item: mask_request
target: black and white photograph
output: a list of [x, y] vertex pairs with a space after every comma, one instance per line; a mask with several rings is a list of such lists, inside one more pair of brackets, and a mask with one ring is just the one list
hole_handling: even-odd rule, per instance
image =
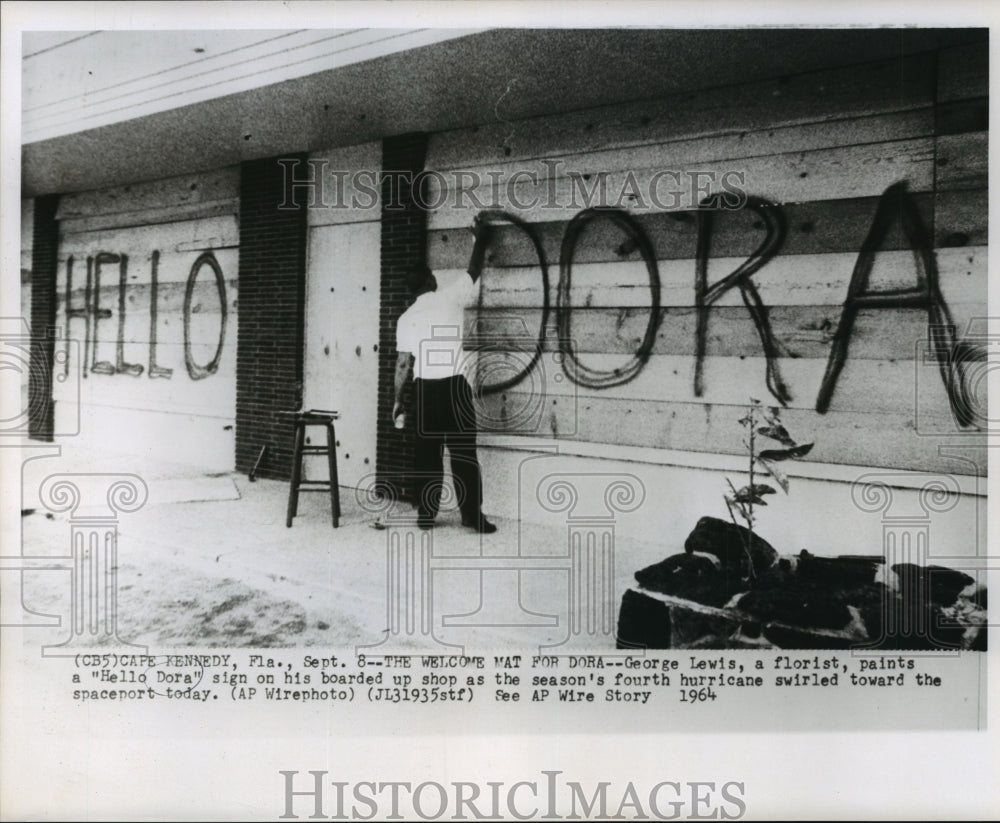
[[987, 594], [998, 570], [989, 466], [999, 426], [989, 412], [998, 344], [988, 238], [992, 13], [986, 3], [761, 7], [748, 3], [319, 2], [3, 3], [2, 194], [0, 664], [0, 817], [13, 820], [488, 819], [986, 819], [1000, 807], [992, 700], [997, 675]]

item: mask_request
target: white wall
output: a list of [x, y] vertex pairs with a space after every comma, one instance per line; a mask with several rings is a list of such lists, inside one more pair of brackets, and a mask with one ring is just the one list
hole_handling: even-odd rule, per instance
[[[759, 509], [756, 531], [782, 555], [798, 554], [803, 548], [817, 555], [883, 555], [883, 531], [905, 521], [907, 528], [928, 528], [931, 556], [926, 561], [956, 565], [956, 559], [986, 552], [986, 478], [846, 467], [836, 479], [822, 464], [801, 464], [800, 471], [810, 476], [790, 476], [790, 493], [769, 496], [767, 508]], [[540, 479], [551, 474], [565, 474], [582, 489], [592, 485], [594, 474], [634, 475], [646, 498], [636, 511], [615, 514], [592, 500], [584, 514], [615, 516], [617, 562], [636, 570], [683, 550], [684, 541], [702, 515], [729, 519], [723, 499], [729, 477], [736, 484], [746, 483], [745, 464], [730, 458], [689, 453], [655, 454], [643, 449], [608, 451], [596, 456], [539, 452], [540, 443], [484, 436], [479, 451], [484, 477], [484, 511], [502, 517], [551, 524], [554, 516], [535, 499]], [[890, 487], [890, 498], [868, 497], [869, 510], [864, 510], [865, 500], [851, 489], [859, 477], [866, 483], [882, 482]], [[921, 496], [919, 489], [932, 482], [954, 491], [936, 502]], [[883, 511], [882, 500], [890, 501]]]

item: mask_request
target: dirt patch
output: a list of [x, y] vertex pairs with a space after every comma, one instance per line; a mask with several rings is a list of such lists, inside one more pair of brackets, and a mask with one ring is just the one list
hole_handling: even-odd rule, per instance
[[[293, 600], [279, 597], [231, 578], [206, 578], [183, 566], [146, 561], [141, 570], [129, 563], [119, 566], [118, 607], [118, 636], [125, 642], [155, 646], [226, 647], [279, 647], [336, 645], [356, 641], [361, 631], [355, 621], [331, 611], [332, 604], [319, 604], [315, 610]], [[31, 608], [42, 613], [69, 616], [69, 574], [36, 573], [25, 574], [24, 600]]]
[[[220, 647], [277, 647], [331, 644], [341, 633], [331, 631], [331, 616], [312, 612], [301, 603], [279, 597], [231, 578], [206, 579], [177, 566], [169, 570], [169, 578], [147, 567], [141, 572], [122, 567], [121, 579], [133, 578], [135, 583], [120, 585], [121, 632], [132, 641], [154, 645], [178, 645]], [[160, 586], [163, 579], [170, 579], [169, 587]]]

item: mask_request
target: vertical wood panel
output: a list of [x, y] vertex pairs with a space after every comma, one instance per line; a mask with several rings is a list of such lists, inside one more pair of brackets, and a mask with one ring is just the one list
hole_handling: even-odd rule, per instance
[[317, 179], [320, 185], [313, 189], [315, 202], [308, 210], [309, 226], [375, 221], [380, 219], [381, 195], [378, 177], [381, 167], [381, 142], [375, 142], [315, 152], [309, 155], [310, 164], [303, 162], [295, 173], [295, 179]]
[[[376, 444], [379, 319], [379, 267], [380, 227], [376, 222], [357, 225], [327, 225], [310, 228], [306, 310], [306, 338], [304, 404], [310, 408], [334, 409], [342, 414], [337, 424], [340, 483], [359, 487], [363, 478], [375, 471]], [[315, 473], [310, 476], [326, 479], [327, 467], [320, 464], [324, 457], [306, 467]]]
[[937, 140], [937, 190], [942, 191], [960, 189], [982, 189], [987, 187], [988, 157], [988, 132], [971, 132], [962, 134], [940, 136]]
[[989, 95], [989, 45], [985, 43], [949, 48], [941, 51], [938, 66], [937, 89], [937, 99], [939, 103], [985, 96]]

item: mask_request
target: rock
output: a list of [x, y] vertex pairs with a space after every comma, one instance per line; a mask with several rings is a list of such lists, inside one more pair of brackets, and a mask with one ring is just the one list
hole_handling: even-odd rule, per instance
[[795, 626], [834, 629], [842, 629], [850, 622], [851, 616], [845, 603], [820, 587], [800, 581], [789, 585], [757, 588], [748, 593], [739, 600], [738, 607], [763, 621], [777, 621]]
[[[706, 516], [701, 518], [685, 542], [686, 553], [699, 552], [713, 554], [721, 561], [724, 574], [747, 577], [748, 568], [745, 547], [749, 531], [745, 528], [718, 518]], [[754, 533], [751, 545], [751, 555], [754, 573], [758, 576], [774, 564], [778, 554], [776, 549]]]
[[988, 608], [988, 603], [987, 588], [981, 584], [976, 589], [972, 597], [974, 603], [981, 608], [985, 610]]
[[672, 647], [678, 649], [717, 649], [738, 647], [729, 640], [739, 631], [741, 624], [738, 619], [715, 616], [710, 616], [687, 608], [675, 606], [670, 609], [672, 627], [671, 632]]
[[622, 599], [618, 621], [616, 649], [671, 649], [671, 630], [670, 609], [663, 603], [651, 597], [632, 590], [627, 590]]
[[766, 624], [762, 630], [764, 637], [778, 648], [791, 650], [840, 649], [845, 650], [859, 646], [858, 640], [846, 635], [839, 637], [827, 635], [819, 635], [806, 628], [798, 627], [791, 627], [781, 624]]
[[955, 603], [961, 591], [974, 582], [973, 578], [962, 572], [945, 567], [933, 565], [925, 567], [908, 563], [899, 563], [890, 567], [899, 577], [900, 595], [904, 601], [916, 608], [924, 607], [924, 603], [929, 597], [930, 603], [949, 607]]
[[682, 596], [677, 588], [714, 578], [718, 575], [717, 567], [706, 557], [682, 553], [674, 555], [636, 572], [635, 578], [641, 587], [654, 591]]
[[815, 556], [803, 549], [799, 556], [796, 572], [804, 579], [823, 581], [832, 586], [852, 586], [872, 583], [875, 579], [879, 566], [884, 563], [884, 559], [880, 557], [850, 556], [848, 555], [829, 558]]
[[642, 588], [691, 600], [713, 606], [723, 606], [734, 594], [747, 588], [737, 573], [726, 574], [711, 557], [695, 554], [682, 553], [667, 558], [635, 573], [635, 579]]

